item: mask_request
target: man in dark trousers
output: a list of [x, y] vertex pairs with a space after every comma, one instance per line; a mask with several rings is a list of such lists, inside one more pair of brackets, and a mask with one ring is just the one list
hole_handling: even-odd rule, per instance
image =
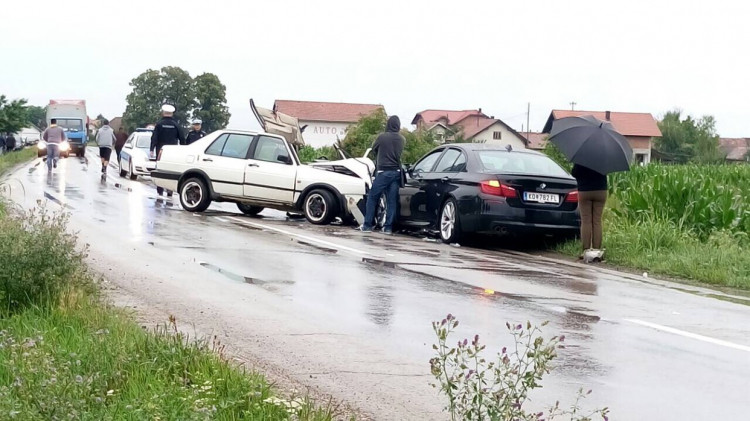
[[[171, 105], [166, 104], [161, 107], [162, 115], [162, 119], [156, 125], [152, 134], [151, 141], [150, 150], [155, 156], [158, 161], [159, 155], [163, 146], [168, 145], [178, 145], [184, 143], [184, 138], [180, 130], [178, 122], [173, 117], [175, 111], [175, 107]], [[157, 194], [162, 195], [164, 189], [157, 186]], [[172, 191], [167, 191], [167, 196], [172, 197]]]
[[372, 232], [375, 217], [376, 207], [382, 194], [385, 193], [387, 205], [386, 220], [383, 229], [384, 234], [391, 236], [397, 210], [399, 190], [401, 183], [401, 156], [403, 152], [405, 140], [400, 133], [400, 119], [396, 116], [391, 116], [388, 120], [385, 133], [380, 134], [373, 145], [372, 151], [377, 154], [376, 165], [376, 176], [374, 180], [367, 199], [365, 220], [360, 229], [364, 232]]
[[124, 128], [121, 126], [115, 135], [116, 140], [114, 145], [116, 153], [118, 166], [119, 168], [121, 156], [121, 152], [127, 140], [128, 136], [127, 132], [125, 132]]
[[185, 144], [188, 145], [205, 136], [206, 136], [206, 132], [202, 130], [202, 121], [199, 119], [195, 119], [192, 124], [192, 128], [190, 132], [186, 136]]
[[11, 152], [15, 150], [16, 146], [16, 140], [12, 133], [8, 132], [6, 138], [6, 148], [8, 152]]
[[6, 141], [5, 137], [1, 132], [0, 135], [0, 155], [2, 155], [5, 151]]

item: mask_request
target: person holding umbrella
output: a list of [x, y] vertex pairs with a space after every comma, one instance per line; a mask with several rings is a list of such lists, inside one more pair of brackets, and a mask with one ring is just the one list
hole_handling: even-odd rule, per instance
[[615, 130], [611, 123], [601, 121], [592, 116], [564, 118], [554, 121], [550, 134], [550, 141], [557, 146], [574, 165], [572, 172], [578, 183], [579, 199], [579, 210], [581, 217], [581, 236], [583, 251], [582, 259], [587, 263], [601, 261], [603, 257], [603, 241], [602, 218], [607, 198], [607, 174], [622, 171], [628, 171], [633, 157], [632, 149], [627, 139]]

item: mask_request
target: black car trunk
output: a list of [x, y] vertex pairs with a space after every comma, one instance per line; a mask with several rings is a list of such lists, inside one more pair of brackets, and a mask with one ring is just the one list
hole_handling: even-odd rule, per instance
[[504, 174], [496, 174], [497, 178], [502, 184], [515, 189], [516, 193], [515, 197], [507, 197], [507, 204], [512, 207], [530, 209], [539, 209], [569, 211], [575, 210], [577, 206], [577, 201], [566, 201], [569, 194], [577, 189], [577, 182], [573, 179], [539, 176]]

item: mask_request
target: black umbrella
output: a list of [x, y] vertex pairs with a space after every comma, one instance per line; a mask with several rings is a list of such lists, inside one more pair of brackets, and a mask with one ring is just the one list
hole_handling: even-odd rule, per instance
[[568, 117], [556, 120], [553, 123], [549, 140], [559, 148], [571, 162], [587, 167], [601, 174], [623, 171], [628, 171], [633, 157], [633, 152], [628, 140], [614, 129], [611, 123], [601, 121], [592, 116], [584, 116], [580, 117]]

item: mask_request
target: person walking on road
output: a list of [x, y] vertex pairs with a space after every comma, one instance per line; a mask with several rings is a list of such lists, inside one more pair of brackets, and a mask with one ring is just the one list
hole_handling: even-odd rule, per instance
[[575, 164], [572, 170], [572, 174], [577, 180], [579, 195], [579, 208], [581, 219], [581, 237], [583, 250], [582, 259], [588, 262], [602, 261], [603, 255], [602, 244], [603, 240], [602, 217], [606, 202], [608, 185], [606, 176], [580, 164]]
[[206, 132], [202, 130], [202, 122], [199, 118], [192, 121], [192, 127], [191, 131], [187, 135], [185, 141], [185, 145], [189, 145], [202, 137], [206, 136]]
[[115, 148], [118, 166], [120, 166], [121, 152], [127, 140], [128, 136], [123, 127], [120, 127], [115, 135], [116, 139], [115, 144]]
[[[161, 107], [162, 113], [162, 119], [156, 125], [153, 131], [151, 139], [150, 151], [158, 161], [160, 152], [163, 146], [168, 145], [173, 145], [184, 144], [185, 140], [180, 130], [178, 122], [173, 117], [175, 110], [174, 106], [166, 104]], [[163, 188], [157, 186], [157, 194], [163, 195]], [[172, 192], [167, 190], [167, 196], [172, 197]]]
[[96, 137], [97, 144], [99, 145], [99, 149], [102, 166], [102, 177], [106, 177], [107, 166], [111, 157], [112, 150], [116, 142], [116, 137], [114, 132], [109, 125], [109, 121], [105, 119], [102, 121], [103, 125], [98, 131]]
[[50, 121], [50, 126], [42, 133], [42, 138], [46, 143], [47, 158], [46, 162], [49, 172], [51, 172], [53, 167], [56, 168], [59, 154], [59, 145], [66, 140], [66, 135], [63, 129], [57, 125], [57, 120], [53, 118]]
[[376, 208], [382, 194], [385, 193], [387, 206], [386, 219], [383, 229], [384, 234], [391, 236], [397, 210], [399, 189], [401, 185], [401, 156], [403, 152], [405, 140], [400, 133], [400, 119], [396, 116], [391, 116], [387, 122], [386, 131], [378, 136], [372, 147], [372, 151], [377, 154], [376, 165], [376, 176], [373, 182], [367, 199], [365, 220], [360, 230], [364, 232], [371, 232], [374, 224]]

